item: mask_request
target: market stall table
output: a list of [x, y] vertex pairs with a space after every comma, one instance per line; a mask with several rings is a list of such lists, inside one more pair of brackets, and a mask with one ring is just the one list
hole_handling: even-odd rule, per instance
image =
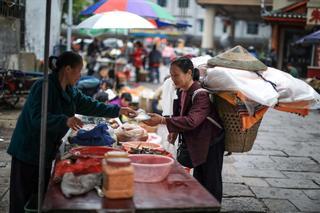
[[71, 198], [67, 198], [61, 193], [60, 184], [54, 183], [51, 178], [45, 197], [43, 205], [43, 211], [48, 212], [95, 212], [99, 210], [98, 212], [210, 212], [219, 211], [220, 207], [219, 202], [204, 189], [193, 177], [186, 173], [184, 169], [177, 163], [175, 163], [168, 176], [164, 181], [157, 183], [139, 183], [135, 182], [135, 190], [133, 199], [112, 200], [105, 198], [100, 198], [95, 191], [91, 191], [88, 193], [81, 196], [75, 196]]

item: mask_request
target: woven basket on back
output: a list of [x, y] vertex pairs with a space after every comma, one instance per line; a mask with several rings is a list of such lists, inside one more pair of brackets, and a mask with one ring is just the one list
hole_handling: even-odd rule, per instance
[[250, 129], [243, 131], [240, 129], [242, 128], [241, 123], [241, 119], [234, 106], [218, 96], [215, 96], [215, 103], [220, 117], [223, 123], [225, 130], [225, 151], [232, 152], [246, 152], [251, 150], [257, 135], [258, 129], [260, 125], [262, 119], [255, 124]]

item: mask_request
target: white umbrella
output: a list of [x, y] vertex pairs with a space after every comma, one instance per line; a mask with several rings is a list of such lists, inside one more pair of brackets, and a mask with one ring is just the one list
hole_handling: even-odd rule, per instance
[[111, 12], [102, 13], [94, 15], [85, 20], [78, 25], [77, 28], [94, 29], [130, 29], [134, 28], [143, 29], [152, 29], [157, 27], [144, 18], [132, 13], [127, 12], [123, 11], [109, 11]]

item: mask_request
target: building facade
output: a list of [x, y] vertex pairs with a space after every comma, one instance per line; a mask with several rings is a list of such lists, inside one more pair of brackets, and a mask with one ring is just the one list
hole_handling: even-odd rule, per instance
[[[234, 19], [226, 14], [218, 13], [213, 17], [211, 17], [212, 25], [210, 40], [214, 41], [215, 47], [220, 48], [226, 48], [235, 42], [247, 45], [262, 45], [263, 46], [267, 45], [271, 34], [271, 30], [269, 26], [264, 24], [262, 20]], [[169, 11], [178, 21], [187, 23], [193, 26], [185, 29], [184, 34], [193, 41], [193, 43], [200, 45], [203, 38], [203, 34], [209, 29], [205, 25], [204, 21], [207, 9], [207, 5], [195, 0], [152, 0]], [[234, 22], [234, 29], [231, 28], [231, 22]], [[205, 48], [211, 48], [208, 46], [201, 46]], [[230, 35], [234, 30], [233, 37]], [[224, 1], [229, 3], [229, 0]]]
[[307, 77], [308, 65], [313, 65], [314, 50], [312, 45], [296, 45], [295, 42], [300, 38], [307, 34], [320, 29], [320, 0], [279, 0], [274, 2], [272, 11], [266, 11], [263, 15], [264, 20], [272, 25], [271, 45], [278, 55], [277, 68], [285, 70], [288, 63], [290, 63], [298, 69], [300, 77]]
[[[7, 69], [7, 68], [16, 69], [21, 69], [26, 71], [34, 71], [37, 66], [25, 66], [30, 60], [29, 56], [33, 54], [32, 60], [34, 65], [36, 59], [43, 60], [44, 56], [44, 48], [46, 9], [45, 1], [41, 0], [0, 0], [0, 68]], [[60, 34], [60, 26], [62, 10], [62, 7], [64, 0], [56, 0], [52, 2], [51, 24], [50, 29], [50, 54], [52, 54], [54, 45], [59, 44]], [[30, 55], [26, 58], [24, 58], [26, 54]], [[25, 69], [26, 67], [30, 67], [26, 70]]]
[[[27, 0], [26, 3], [26, 16], [25, 21], [26, 25], [25, 34], [25, 51], [34, 53], [38, 59], [43, 59], [44, 57], [45, 20], [46, 18], [46, 5], [43, 0]], [[53, 47], [59, 43], [60, 39], [60, 35], [61, 29], [60, 30], [61, 22], [62, 10], [64, 0], [53, 0], [51, 7], [51, 15], [50, 38], [50, 54], [54, 53], [53, 52]]]
[[15, 1], [4, 1], [0, 0], [0, 59], [0, 68], [6, 69], [8, 66], [8, 60], [10, 55], [19, 53], [20, 49], [24, 47], [24, 35], [25, 23], [24, 19], [25, 9], [25, 0]]

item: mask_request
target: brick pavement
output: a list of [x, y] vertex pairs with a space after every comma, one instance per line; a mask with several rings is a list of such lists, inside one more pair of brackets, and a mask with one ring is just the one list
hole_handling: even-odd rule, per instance
[[[244, 154], [234, 154], [224, 158], [224, 165], [223, 174], [224, 182], [224, 196], [222, 207], [223, 212], [233, 211], [242, 212], [320, 212], [320, 114], [315, 112], [304, 118], [291, 114], [270, 110], [264, 118], [259, 131], [258, 136], [252, 151]], [[0, 113], [0, 138], [5, 140], [0, 142], [0, 212], [7, 212], [8, 206], [8, 190], [10, 167], [10, 158], [5, 151], [12, 133], [12, 129], [4, 129], [9, 125], [3, 125], [6, 119], [14, 120], [18, 112], [10, 114], [6, 113]], [[168, 144], [164, 139], [163, 146], [174, 152], [175, 147]], [[160, 128], [159, 133], [165, 138], [166, 133], [164, 128]]]

